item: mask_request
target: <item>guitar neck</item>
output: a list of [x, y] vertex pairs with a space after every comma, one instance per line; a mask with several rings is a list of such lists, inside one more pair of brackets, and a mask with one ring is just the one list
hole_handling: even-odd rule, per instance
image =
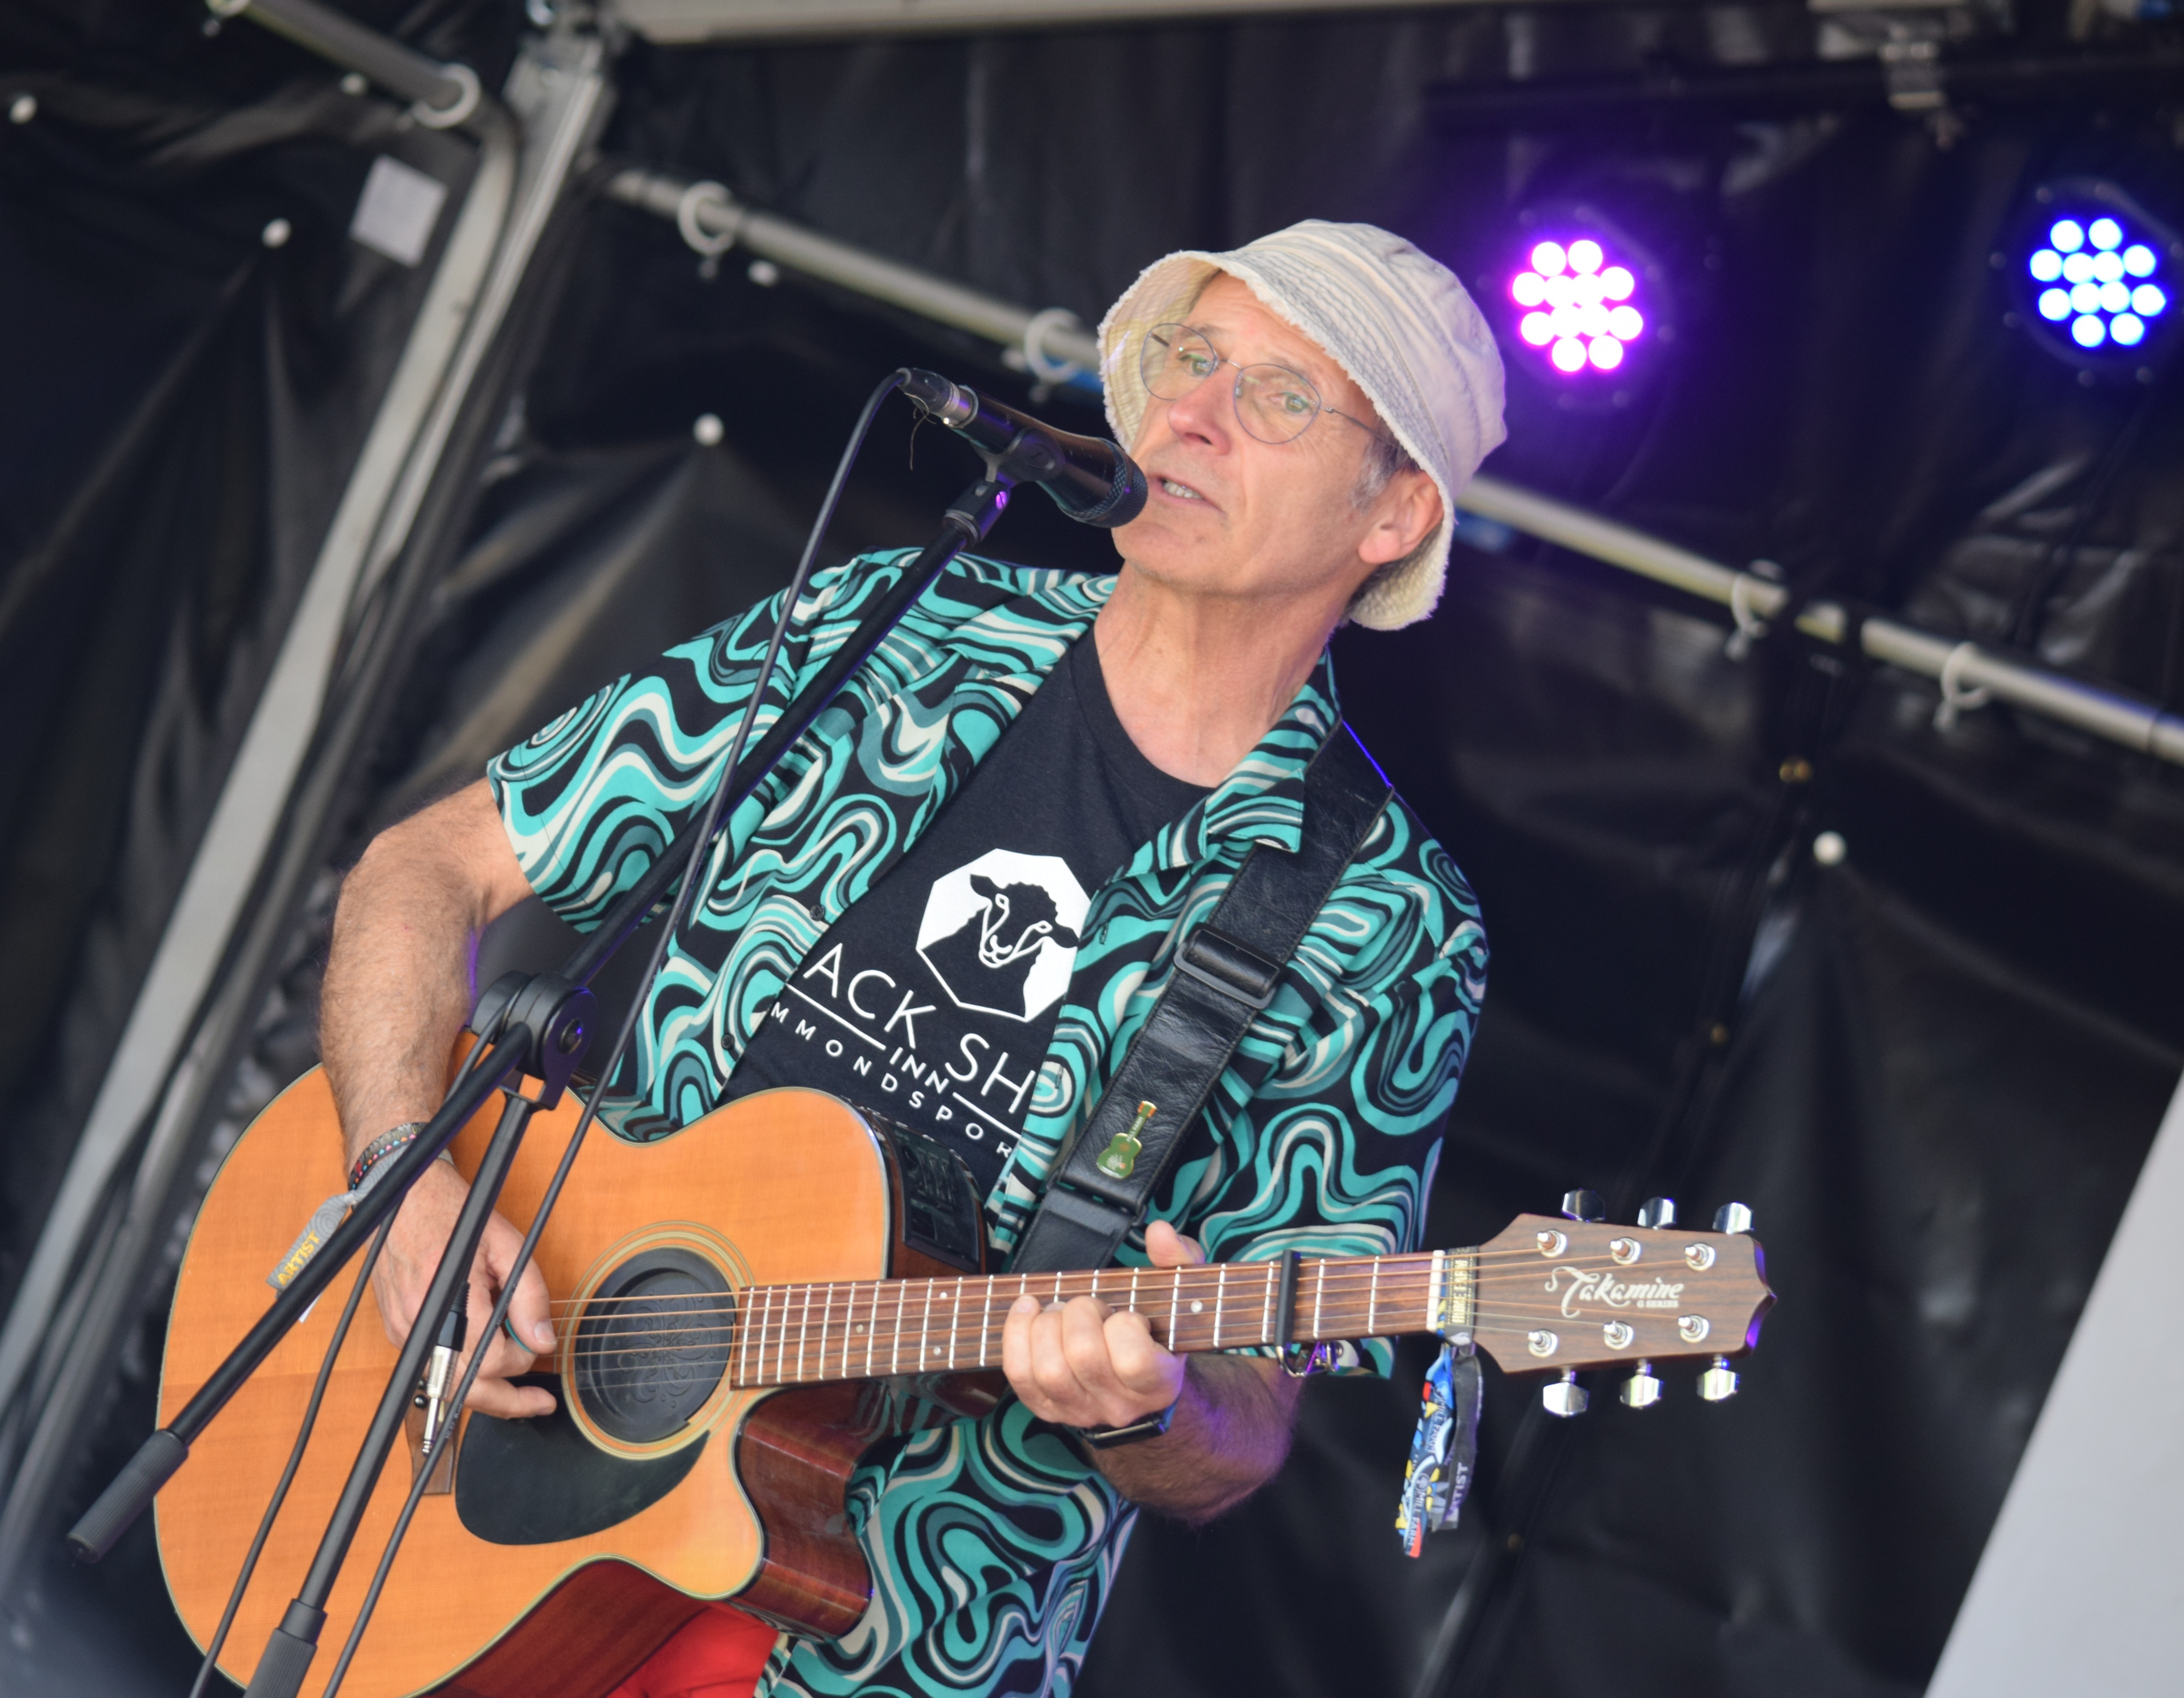
[[1167, 1270], [1120, 1267], [1067, 1273], [764, 1286], [743, 1291], [728, 1345], [731, 1381], [740, 1388], [774, 1387], [894, 1376], [970, 1372], [1000, 1367], [1004, 1325], [1011, 1304], [1026, 1294], [1049, 1303], [1092, 1294], [1112, 1309], [1144, 1315], [1156, 1341], [1178, 1353], [1370, 1337], [1468, 1325], [1474, 1252], [1458, 1250], [1363, 1258], [1302, 1260], [1296, 1266], [1285, 1338], [1282, 1324], [1282, 1262], [1249, 1262]]

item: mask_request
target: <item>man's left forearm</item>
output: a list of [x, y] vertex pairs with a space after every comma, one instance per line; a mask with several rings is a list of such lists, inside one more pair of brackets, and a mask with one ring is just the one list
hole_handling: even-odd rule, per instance
[[1265, 1358], [1201, 1354], [1190, 1357], [1168, 1432], [1158, 1437], [1094, 1452], [1100, 1468], [1123, 1495], [1138, 1504], [1193, 1525], [1208, 1522], [1242, 1501], [1274, 1474], [1285, 1457], [1300, 1380], [1281, 1372], [1278, 1364]]

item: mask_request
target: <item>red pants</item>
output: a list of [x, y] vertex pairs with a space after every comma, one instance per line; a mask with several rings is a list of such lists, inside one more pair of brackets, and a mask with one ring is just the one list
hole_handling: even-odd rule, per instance
[[749, 1698], [776, 1642], [777, 1632], [752, 1617], [730, 1608], [709, 1608], [697, 1616], [627, 1678], [606, 1698]]

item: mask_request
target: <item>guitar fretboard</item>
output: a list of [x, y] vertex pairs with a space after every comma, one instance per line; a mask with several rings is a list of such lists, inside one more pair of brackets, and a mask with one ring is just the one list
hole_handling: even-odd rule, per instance
[[[1180, 1354], [1272, 1344], [1280, 1337], [1280, 1264], [1252, 1261], [1170, 1270], [1122, 1268], [1056, 1274], [841, 1283], [749, 1288], [742, 1292], [728, 1346], [731, 1383], [749, 1388], [995, 1368], [1001, 1364], [1003, 1328], [1011, 1304], [1026, 1294], [1051, 1304], [1089, 1294], [1114, 1309], [1144, 1315], [1156, 1341]], [[1468, 1322], [1470, 1262], [1463, 1251], [1301, 1261], [1297, 1270], [1288, 1338], [1300, 1344], [1430, 1330]]]

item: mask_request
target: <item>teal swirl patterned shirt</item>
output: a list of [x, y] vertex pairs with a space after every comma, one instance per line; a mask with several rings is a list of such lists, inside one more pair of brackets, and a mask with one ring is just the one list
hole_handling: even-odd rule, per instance
[[[1097, 615], [1115, 581], [964, 557], [943, 575], [730, 823], [708, 867], [705, 899], [649, 993], [631, 1068], [610, 1084], [606, 1117], [624, 1137], [655, 1136], [703, 1116], [811, 945], [905, 855]], [[1440, 1142], [1484, 995], [1486, 946], [1476, 901], [1449, 857], [1399, 799], [1387, 810], [1310, 928], [1271, 1005], [1257, 1016], [1150, 1209], [1200, 1241], [1212, 1261], [1383, 1254], [1417, 1249]], [[873, 1568], [875, 1598], [859, 1625], [836, 1644], [783, 1637], [758, 1697], [1066, 1694], [1072, 1690], [1135, 1513], [1067, 1439], [1011, 1399], [976, 1420], [897, 1396], [893, 1427], [855, 1476], [848, 1509]], [[1022, 1136], [985, 1200], [989, 1238], [1000, 1255], [1015, 1244], [1069, 1135], [1099, 1097], [1166, 985], [1178, 945], [1210, 913], [1253, 845], [1298, 846], [1306, 765], [1340, 714], [1325, 657], [1280, 719], [1222, 784], [1145, 844], [1095, 894]], [[754, 685], [778, 598], [669, 651], [655, 674], [612, 684], [493, 761], [488, 772], [511, 843], [533, 889], [573, 924], [593, 926], [675, 833], [694, 824]], [[908, 565], [908, 552], [863, 557], [813, 576], [754, 727], [761, 735]], [[1366, 1339], [1346, 1352], [1346, 1366], [1387, 1372], [1388, 1342]]]

